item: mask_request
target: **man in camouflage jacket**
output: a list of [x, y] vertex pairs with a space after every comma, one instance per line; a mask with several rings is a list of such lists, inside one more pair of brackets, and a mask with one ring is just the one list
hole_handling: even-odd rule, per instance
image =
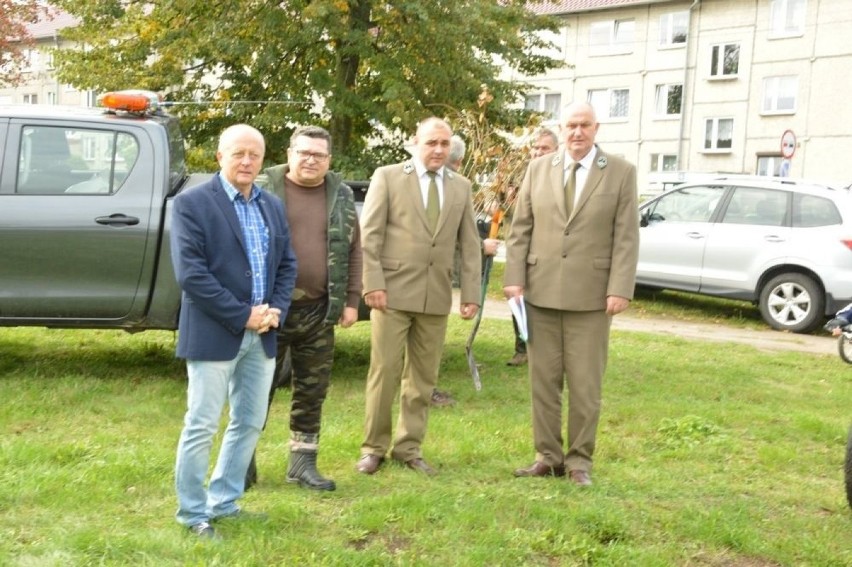
[[296, 129], [291, 137], [287, 164], [267, 168], [257, 182], [287, 202], [287, 214], [291, 229], [292, 245], [298, 261], [297, 277], [291, 307], [278, 333], [279, 358], [270, 397], [271, 402], [274, 390], [290, 377], [283, 370], [285, 353], [289, 348], [292, 367], [292, 401], [290, 413], [290, 458], [286, 480], [314, 490], [335, 490], [335, 481], [323, 477], [316, 469], [322, 407], [329, 385], [334, 353], [334, 326], [350, 327], [356, 321], [362, 286], [362, 261], [359, 226], [352, 191], [335, 172], [329, 171], [331, 135], [322, 128], [310, 126]]

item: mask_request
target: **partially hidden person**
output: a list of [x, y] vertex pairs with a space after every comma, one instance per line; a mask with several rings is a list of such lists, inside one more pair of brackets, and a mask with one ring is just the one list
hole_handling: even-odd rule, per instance
[[289, 416], [289, 464], [285, 477], [286, 481], [313, 490], [335, 490], [336, 483], [319, 472], [317, 466], [323, 406], [330, 385], [335, 346], [335, 325], [347, 328], [357, 321], [362, 285], [362, 257], [359, 226], [353, 193], [340, 174], [330, 170], [332, 155], [332, 139], [329, 131], [317, 126], [298, 127], [292, 134], [287, 152], [287, 163], [264, 169], [265, 187], [282, 197], [285, 203], [298, 268], [292, 303], [278, 334], [279, 354], [289, 349], [292, 376], [284, 376], [281, 356], [269, 397], [271, 401], [280, 379], [289, 379], [292, 392]]

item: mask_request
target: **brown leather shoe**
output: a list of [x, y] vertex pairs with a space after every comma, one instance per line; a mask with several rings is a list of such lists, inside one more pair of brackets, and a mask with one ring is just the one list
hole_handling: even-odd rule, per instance
[[528, 355], [525, 353], [515, 353], [513, 357], [506, 364], [507, 366], [516, 367], [526, 365], [528, 360]]
[[363, 474], [371, 475], [375, 473], [383, 462], [384, 458], [377, 455], [369, 454], [364, 454], [359, 460], [356, 465], [357, 471]]
[[409, 460], [405, 462], [405, 466], [413, 470], [424, 473], [428, 476], [434, 476], [438, 472], [429, 465], [421, 458], [415, 458]]
[[515, 477], [543, 477], [548, 476], [563, 477], [565, 474], [565, 469], [563, 465], [550, 466], [536, 460], [530, 467], [517, 469], [513, 472]]
[[570, 470], [569, 473], [569, 478], [571, 482], [579, 486], [591, 486], [592, 482], [589, 474], [587, 471], [579, 470]]

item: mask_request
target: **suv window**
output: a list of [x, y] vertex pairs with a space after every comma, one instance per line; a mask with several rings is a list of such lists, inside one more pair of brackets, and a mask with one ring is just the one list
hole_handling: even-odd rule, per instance
[[139, 154], [139, 142], [129, 133], [98, 130], [37, 126], [25, 126], [22, 130], [20, 148], [16, 193], [35, 194], [77, 193], [84, 194], [112, 194], [118, 190], [135, 164]]
[[802, 194], [795, 194], [793, 202], [793, 226], [805, 228], [837, 225], [842, 223], [842, 218], [838, 210], [836, 205], [832, 200], [812, 195]]
[[712, 216], [724, 192], [724, 188], [717, 186], [697, 186], [674, 190], [657, 201], [649, 213], [649, 221], [698, 222], [708, 222]]
[[725, 212], [722, 222], [727, 223], [769, 226], [784, 226], [788, 205], [788, 198], [789, 192], [776, 190], [742, 187], [735, 187]]

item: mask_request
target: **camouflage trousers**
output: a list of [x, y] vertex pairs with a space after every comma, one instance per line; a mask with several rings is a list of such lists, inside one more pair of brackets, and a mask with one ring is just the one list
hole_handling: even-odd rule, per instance
[[[328, 308], [326, 301], [320, 303], [301, 306], [291, 306], [283, 325], [278, 331], [278, 349], [280, 354], [289, 348], [292, 367], [292, 398], [290, 416], [291, 440], [312, 443], [317, 442], [321, 424], [322, 407], [329, 387], [334, 351], [334, 325], [325, 323], [324, 319]], [[280, 373], [276, 371], [276, 380], [270, 393], [270, 403], [276, 387], [280, 386]]]

